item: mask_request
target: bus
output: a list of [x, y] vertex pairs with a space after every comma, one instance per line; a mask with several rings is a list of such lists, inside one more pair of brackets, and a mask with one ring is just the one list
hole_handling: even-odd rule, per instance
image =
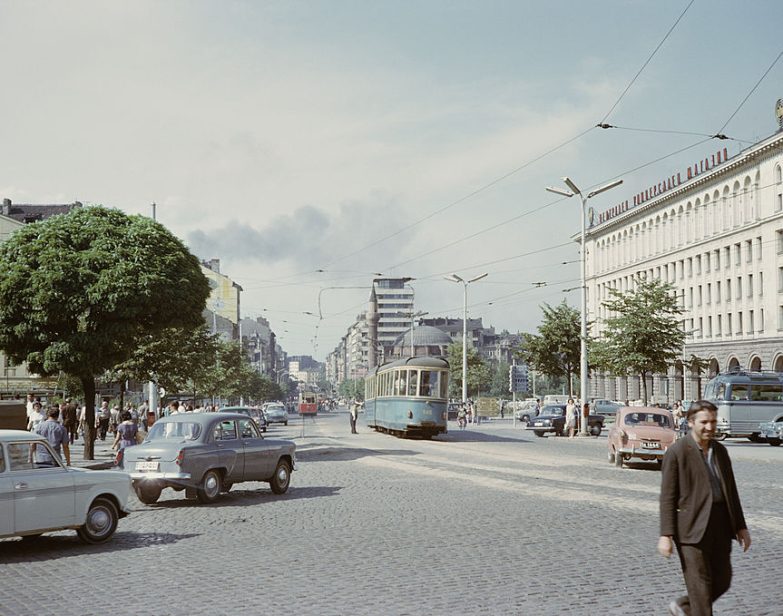
[[719, 374], [709, 381], [705, 388], [705, 399], [716, 405], [718, 412], [717, 438], [721, 440], [727, 437], [745, 437], [754, 442], [760, 441], [760, 423], [783, 420], [783, 373], [768, 372], [732, 371]]
[[365, 419], [368, 426], [375, 430], [402, 437], [413, 436], [429, 439], [436, 435], [447, 432], [447, 416], [449, 364], [445, 359], [433, 357], [411, 357], [397, 360], [371, 370], [365, 378]]

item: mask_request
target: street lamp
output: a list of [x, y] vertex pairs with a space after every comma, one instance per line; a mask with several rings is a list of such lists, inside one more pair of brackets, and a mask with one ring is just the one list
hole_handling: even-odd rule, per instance
[[[587, 292], [586, 281], [586, 224], [587, 202], [590, 198], [617, 186], [623, 183], [623, 179], [615, 180], [590, 192], [585, 196], [569, 177], [564, 177], [563, 180], [570, 190], [568, 191], [554, 187], [546, 187], [547, 191], [567, 197], [579, 196], [582, 204], [581, 217], [581, 312], [580, 355], [580, 394], [582, 406], [587, 402], [587, 382], [588, 374], [587, 351], [587, 319], [586, 296]], [[579, 415], [581, 423], [580, 435], [587, 436], [587, 421], [579, 408]]]
[[485, 273], [471, 279], [465, 280], [453, 272], [451, 275], [443, 278], [449, 281], [463, 284], [464, 290], [463, 319], [463, 332], [462, 375], [462, 400], [463, 404], [467, 402], [467, 291], [468, 285], [486, 277], [489, 273]]

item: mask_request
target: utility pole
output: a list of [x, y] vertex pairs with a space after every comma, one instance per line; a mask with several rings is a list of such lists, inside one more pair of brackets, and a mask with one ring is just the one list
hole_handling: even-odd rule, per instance
[[[149, 409], [155, 413], [156, 420], [158, 416], [158, 395], [157, 386], [154, 381], [148, 381], [148, 387]], [[151, 205], [152, 211], [152, 217], [153, 221], [156, 221], [156, 204], [154, 201]]]

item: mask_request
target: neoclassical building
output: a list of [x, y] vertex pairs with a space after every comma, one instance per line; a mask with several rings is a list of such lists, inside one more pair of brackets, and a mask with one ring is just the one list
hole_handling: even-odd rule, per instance
[[[654, 376], [647, 385], [654, 402], [699, 398], [710, 376], [733, 367], [755, 370], [783, 370], [783, 132], [779, 132], [729, 158], [725, 148], [662, 180], [605, 212], [592, 216], [586, 238], [587, 295], [588, 319], [593, 322], [592, 335], [599, 337], [608, 312], [601, 303], [610, 298], [609, 289], [632, 290], [635, 279], [640, 275], [669, 281], [675, 288], [684, 309], [683, 322], [686, 339], [682, 358], [667, 374]], [[640, 378], [593, 374], [590, 383], [590, 397], [625, 400], [640, 398]], [[691, 355], [710, 361], [707, 370], [699, 374], [688, 369]]]

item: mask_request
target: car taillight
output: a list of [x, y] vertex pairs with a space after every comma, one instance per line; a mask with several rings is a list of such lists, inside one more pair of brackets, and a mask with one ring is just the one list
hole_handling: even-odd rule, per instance
[[184, 450], [180, 450], [175, 460], [175, 461], [177, 465], [181, 465], [184, 459]]

